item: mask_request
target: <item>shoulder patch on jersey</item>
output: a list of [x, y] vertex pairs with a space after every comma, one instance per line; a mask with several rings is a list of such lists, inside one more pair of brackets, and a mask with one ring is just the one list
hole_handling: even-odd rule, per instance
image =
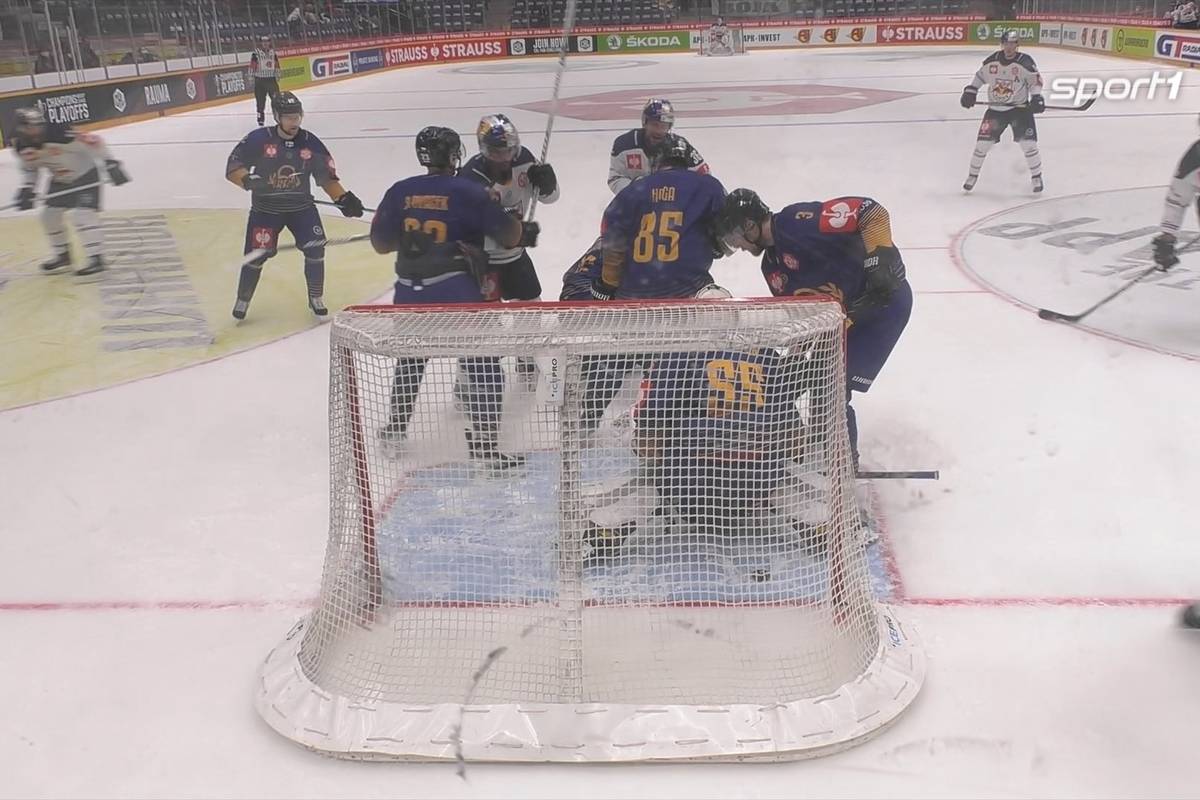
[[612, 156], [616, 156], [627, 150], [636, 149], [640, 149], [641, 146], [639, 140], [640, 130], [634, 129], [620, 135], [614, 140], [612, 152]]
[[986, 65], [992, 63], [1001, 61], [1003, 55], [1003, 51], [996, 51], [988, 56], [983, 60], [983, 64]]
[[823, 203], [820, 211], [819, 230], [824, 233], [852, 233], [858, 230], [859, 214], [864, 204], [864, 199], [848, 197], [835, 199]]
[[536, 163], [536, 159], [530, 150], [522, 145], [516, 158], [513, 160], [512, 165], [515, 168], [519, 166]]
[[494, 181], [486, 174], [483, 168], [483, 158], [480, 154], [471, 158], [459, 170], [458, 175], [474, 183], [490, 187]]
[[1016, 60], [1023, 67], [1032, 72], [1037, 72], [1036, 64], [1030, 55], [1026, 53], [1018, 53]]
[[1175, 176], [1177, 178], [1183, 178], [1192, 173], [1200, 170], [1200, 139], [1191, 145], [1180, 161]]

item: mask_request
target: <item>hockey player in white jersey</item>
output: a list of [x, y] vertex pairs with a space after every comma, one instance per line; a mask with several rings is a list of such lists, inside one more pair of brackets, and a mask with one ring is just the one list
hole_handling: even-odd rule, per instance
[[963, 185], [965, 192], [974, 188], [987, 153], [999, 141], [1005, 129], [1011, 127], [1013, 138], [1023, 150], [1030, 172], [1033, 192], [1043, 192], [1042, 168], [1034, 115], [1045, 110], [1041, 77], [1033, 60], [1028, 54], [1018, 52], [1019, 37], [1016, 31], [1005, 31], [1001, 38], [1002, 49], [987, 57], [969, 85], [964, 88], [960, 101], [963, 108], [971, 109], [976, 103], [978, 90], [987, 85], [989, 105], [978, 132], [976, 145], [970, 161], [969, 174]]
[[65, 222], [65, 211], [74, 209], [74, 222], [88, 262], [74, 272], [78, 275], [89, 275], [104, 270], [103, 237], [98, 218], [101, 179], [97, 164], [103, 163], [109, 181], [116, 187], [129, 181], [118, 160], [114, 159], [101, 138], [93, 134], [76, 132], [65, 125], [48, 124], [38, 108], [24, 108], [17, 111], [16, 135], [11, 144], [21, 163], [25, 180], [16, 197], [16, 207], [23, 211], [32, 209], [36, 198], [38, 177], [43, 169], [50, 173], [42, 222], [55, 255], [40, 266], [48, 274], [73, 265]]
[[1167, 270], [1179, 263], [1175, 248], [1184, 215], [1200, 191], [1200, 140], [1192, 144], [1184, 154], [1177, 167], [1167, 193], [1159, 234], [1153, 240], [1154, 260], [1161, 270]]
[[[636, 180], [651, 174], [655, 171], [665, 142], [674, 125], [675, 116], [672, 104], [667, 99], [653, 98], [648, 101], [642, 112], [642, 128], [630, 130], [616, 138], [613, 144], [608, 181], [611, 190], [615, 195]], [[701, 155], [689, 144], [689, 170], [705, 174], [709, 173], [709, 168]]]
[[[548, 163], [540, 163], [528, 149], [520, 144], [518, 130], [505, 114], [485, 115], [479, 122], [477, 136], [480, 152], [463, 166], [459, 174], [484, 186], [497, 198], [505, 210], [519, 219], [524, 219], [536, 194], [539, 203], [551, 204], [560, 197], [554, 168]], [[540, 301], [541, 287], [533, 263], [524, 247], [504, 247], [489, 238], [485, 240], [490, 270], [497, 272], [501, 300]]]

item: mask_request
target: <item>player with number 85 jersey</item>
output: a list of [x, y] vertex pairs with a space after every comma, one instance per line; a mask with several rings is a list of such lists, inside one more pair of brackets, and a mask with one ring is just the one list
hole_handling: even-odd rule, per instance
[[691, 297], [713, 281], [709, 273], [714, 258], [724, 254], [712, 233], [712, 227], [721, 209], [726, 192], [717, 178], [689, 170], [689, 144], [671, 133], [665, 143], [656, 173], [625, 187], [611, 202], [605, 212], [602, 225], [603, 258], [600, 276], [592, 283], [592, 295], [598, 299]]

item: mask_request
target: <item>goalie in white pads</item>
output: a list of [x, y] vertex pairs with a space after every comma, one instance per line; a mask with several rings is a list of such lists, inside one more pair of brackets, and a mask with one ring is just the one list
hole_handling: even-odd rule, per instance
[[962, 187], [970, 192], [975, 186], [988, 151], [999, 141], [1005, 129], [1011, 127], [1013, 138], [1022, 149], [1030, 172], [1033, 192], [1043, 192], [1042, 168], [1034, 115], [1045, 110], [1041, 77], [1033, 60], [1028, 54], [1018, 52], [1019, 37], [1016, 31], [1009, 30], [1001, 36], [1002, 48], [986, 58], [970, 84], [964, 88], [960, 101], [963, 108], [970, 109], [976, 104], [978, 90], [987, 85], [989, 106], [979, 128], [976, 145], [971, 158], [968, 176]]
[[707, 37], [705, 53], [714, 56], [727, 56], [735, 54], [732, 33], [725, 23], [724, 17], [717, 17], [715, 22], [703, 35]]
[[1200, 192], [1200, 140], [1190, 146], [1181, 159], [1176, 169], [1167, 194], [1159, 233], [1153, 241], [1154, 259], [1160, 270], [1166, 271], [1180, 262], [1175, 250], [1179, 232], [1185, 213]]
[[74, 222], [88, 262], [74, 272], [79, 276], [101, 272], [105, 267], [103, 256], [103, 238], [98, 215], [101, 197], [100, 186], [102, 182], [97, 166], [102, 163], [112, 184], [117, 187], [129, 181], [118, 161], [112, 157], [102, 139], [94, 134], [79, 133], [64, 125], [47, 123], [40, 110], [32, 107], [17, 110], [16, 138], [11, 143], [20, 159], [25, 179], [16, 199], [16, 207], [21, 211], [33, 209], [39, 172], [45, 168], [51, 175], [41, 222], [56, 256], [41, 264], [41, 269], [49, 274], [73, 265], [65, 222], [65, 211], [74, 210]]
[[[666, 143], [675, 122], [675, 112], [669, 100], [654, 98], [648, 101], [642, 112], [642, 128], [628, 131], [614, 140], [611, 156], [608, 184], [613, 194], [618, 194], [633, 182], [656, 171]], [[709, 173], [709, 168], [703, 157], [682, 136], [674, 135], [687, 146], [687, 169], [703, 174]]]

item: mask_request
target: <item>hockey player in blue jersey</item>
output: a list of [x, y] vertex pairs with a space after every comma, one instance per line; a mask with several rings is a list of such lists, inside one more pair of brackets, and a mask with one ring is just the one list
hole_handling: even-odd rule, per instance
[[707, 528], [728, 530], [737, 516], [744, 515], [749, 507], [761, 505], [785, 476], [785, 466], [797, 457], [801, 421], [794, 390], [803, 359], [781, 355], [772, 349], [669, 354], [658, 358], [647, 372], [647, 392], [635, 416], [635, 447], [639, 456], [653, 467], [651, 471], [660, 499], [685, 521]]
[[345, 217], [362, 217], [364, 210], [361, 201], [341, 185], [332, 156], [323, 143], [312, 133], [301, 128], [303, 109], [300, 99], [290, 92], [281, 92], [271, 99], [276, 126], [257, 129], [242, 139], [228, 157], [225, 174], [231, 183], [251, 193], [251, 210], [247, 226], [244, 252], [248, 254], [256, 250], [269, 251], [253, 263], [242, 267], [232, 315], [239, 320], [245, 318], [266, 261], [274, 255], [281, 230], [287, 226], [303, 253], [309, 307], [318, 317], [328, 314], [323, 298], [325, 267], [325, 233], [312, 196], [311, 181], [315, 179]]
[[583, 301], [594, 300], [591, 290], [592, 285], [599, 276], [600, 267], [602, 262], [602, 238], [597, 238], [589, 248], [587, 252], [576, 261], [563, 275], [563, 287], [559, 296], [560, 301]]
[[901, 254], [893, 243], [888, 213], [881, 204], [867, 197], [842, 197], [834, 200], [796, 203], [773, 214], [753, 190], [736, 189], [727, 196], [718, 229], [726, 245], [763, 256], [761, 270], [774, 296], [828, 295], [841, 303], [851, 323], [847, 335], [847, 415], [852, 451], [857, 466], [857, 429], [855, 413], [849, 402], [850, 391], [866, 392], [872, 385], [907, 324], [912, 309], [912, 295]]
[[[371, 227], [371, 242], [378, 253], [396, 253], [394, 304], [478, 303], [497, 296], [496, 285], [486, 285], [491, 279], [483, 244], [486, 236], [504, 247], [535, 247], [540, 227], [512, 217], [484, 187], [456, 174], [464, 151], [458, 133], [448, 128], [430, 126], [421, 130], [416, 139], [417, 157], [428, 173], [399, 181], [389, 189], [377, 207]], [[502, 388], [502, 374], [498, 357], [461, 358], [460, 369], [466, 376], [466, 409], [472, 425], [467, 433], [469, 456], [494, 472], [501, 472], [522, 462], [498, 452], [498, 434]], [[392, 386], [389, 422], [379, 434], [393, 443], [404, 439], [428, 360], [421, 358], [399, 358]]]
[[713, 226], [721, 210], [725, 194], [723, 186], [715, 177], [690, 171], [688, 167], [688, 144], [679, 137], [669, 134], [662, 147], [658, 170], [653, 174], [631, 184], [612, 200], [604, 213], [602, 228], [603, 255], [601, 273], [592, 286], [593, 295], [600, 300], [692, 297], [703, 287], [713, 282], [709, 273], [714, 258], [722, 254], [713, 235]]

